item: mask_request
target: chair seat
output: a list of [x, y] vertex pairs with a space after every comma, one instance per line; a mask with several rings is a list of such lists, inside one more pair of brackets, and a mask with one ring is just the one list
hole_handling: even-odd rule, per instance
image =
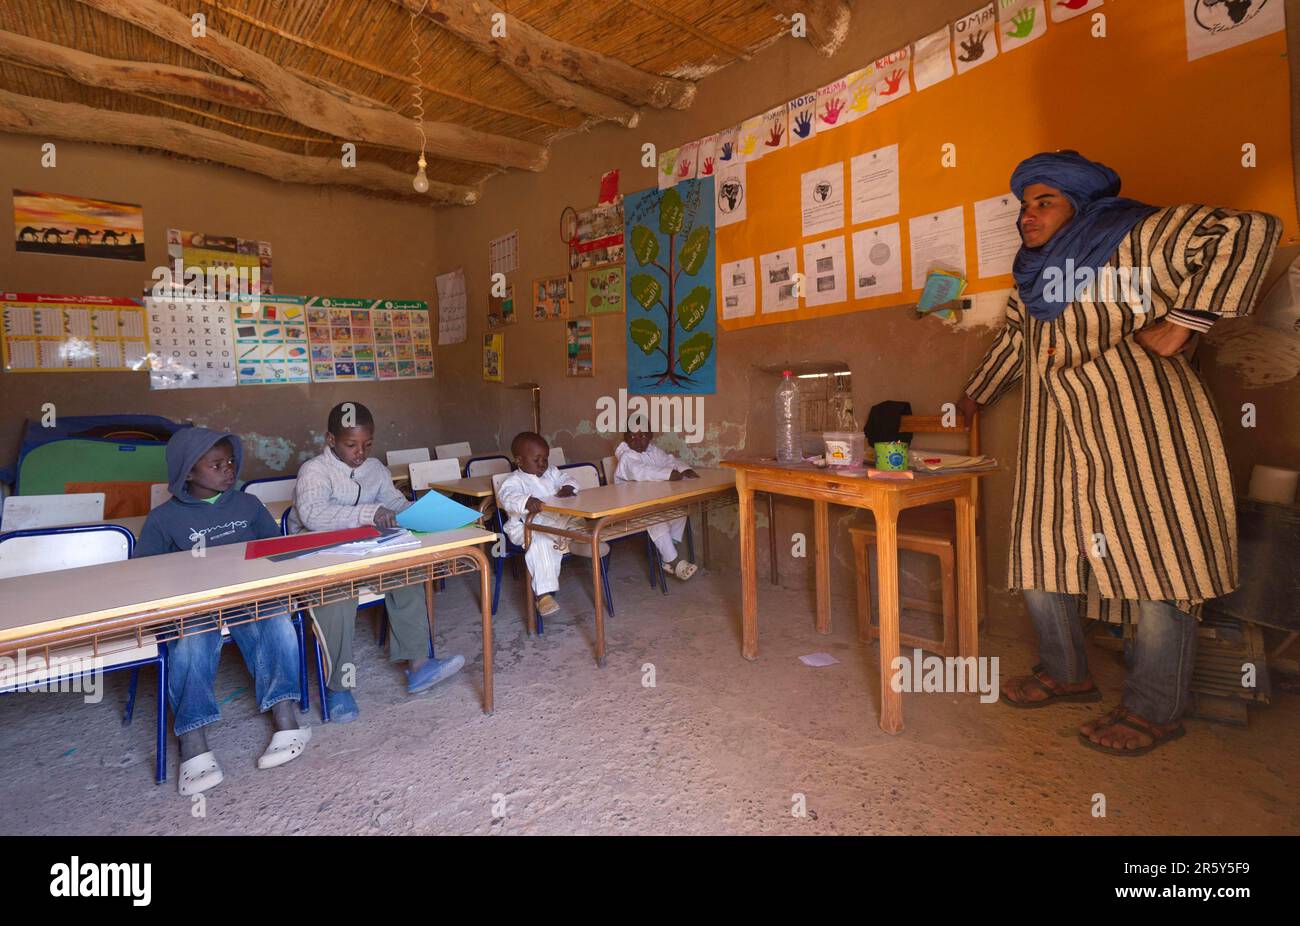
[[377, 594], [368, 588], [364, 588], [360, 590], [358, 598], [358, 606], [365, 606], [385, 599], [385, 594]]
[[[902, 510], [899, 515], [898, 534], [900, 542], [912, 539], [923, 542], [954, 541], [956, 534], [956, 521], [953, 506], [946, 504], [935, 504]], [[864, 535], [869, 540], [874, 540], [876, 533], [874, 519], [870, 512], [866, 512], [866, 520], [861, 524], [850, 528], [850, 533]]]
[[[52, 650], [49, 662], [42, 661], [39, 665], [29, 664], [20, 671], [6, 660], [0, 672], [0, 693], [40, 684], [69, 675], [67, 663], [71, 663], [76, 674], [95, 669], [106, 671], [124, 664], [158, 658], [159, 649], [154, 634], [144, 636], [145, 642], [142, 646], [95, 656], [93, 645], [89, 643]], [[27, 657], [31, 663], [44, 658], [38, 654]]]

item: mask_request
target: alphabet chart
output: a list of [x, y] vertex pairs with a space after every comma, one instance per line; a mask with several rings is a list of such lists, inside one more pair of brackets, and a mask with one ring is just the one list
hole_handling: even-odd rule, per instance
[[225, 302], [147, 297], [145, 304], [150, 345], [149, 364], [151, 389], [200, 388], [236, 386], [236, 372], [231, 305]]

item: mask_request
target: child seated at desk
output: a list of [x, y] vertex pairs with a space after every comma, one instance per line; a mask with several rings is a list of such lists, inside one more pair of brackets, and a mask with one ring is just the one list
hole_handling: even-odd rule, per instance
[[[633, 419], [615, 453], [617, 461], [614, 484], [643, 481], [675, 481], [698, 478], [698, 474], [687, 466], [678, 458], [653, 445], [654, 434], [638, 419]], [[687, 523], [686, 517], [680, 517], [670, 522], [656, 524], [647, 528], [647, 533], [656, 546], [661, 556], [664, 571], [683, 581], [690, 579], [699, 568], [684, 558], [679, 559], [675, 543], [682, 539]]]
[[[360, 403], [343, 402], [329, 411], [324, 451], [300, 467], [288, 523], [290, 532], [338, 530], [372, 525], [379, 528], [395, 528], [397, 514], [413, 504], [394, 487], [390, 470], [379, 460], [368, 456], [373, 443], [374, 420], [370, 410]], [[411, 585], [391, 589], [384, 595], [390, 630], [390, 661], [407, 661], [407, 694], [421, 693], [458, 672], [465, 662], [461, 655], [443, 659], [429, 659], [429, 629], [425, 586]], [[357, 602], [356, 598], [311, 609], [328, 664], [327, 698], [333, 722], [345, 723], [354, 720], [360, 712], [350, 690], [356, 686], [353, 647]]]
[[[235, 435], [196, 426], [179, 431], [169, 439], [165, 452], [172, 498], [149, 512], [132, 556], [141, 557], [224, 545], [279, 536], [279, 527], [258, 498], [233, 488], [242, 462], [242, 441]], [[220, 718], [214, 683], [222, 647], [222, 635], [214, 624], [204, 631], [204, 617], [185, 621], [187, 634], [168, 644], [168, 695], [180, 748], [181, 764], [178, 785], [181, 795], [191, 796], [220, 784], [224, 774], [207, 744], [204, 727]], [[293, 703], [298, 694], [299, 640], [286, 612], [271, 617], [228, 626], [253, 677], [260, 711], [271, 711], [275, 731], [267, 749], [257, 761], [258, 768], [269, 769], [300, 756], [310, 738], [310, 728], [300, 728]], [[202, 559], [186, 559], [180, 568], [202, 568]], [[238, 619], [238, 614], [226, 613], [227, 619]]]
[[[512, 440], [511, 449], [517, 468], [501, 484], [497, 493], [498, 502], [508, 517], [503, 528], [512, 543], [522, 546], [524, 542], [524, 519], [529, 514], [537, 514], [532, 523], [569, 529], [582, 524], [579, 519], [542, 511], [542, 497], [571, 497], [577, 493], [578, 484], [574, 478], [549, 464], [549, 443], [536, 432], [522, 432]], [[560, 610], [553, 593], [557, 591], [561, 562], [571, 546], [568, 538], [542, 533], [533, 533], [525, 557], [532, 581], [538, 613], [544, 617], [552, 615]], [[602, 544], [602, 555], [607, 546]]]

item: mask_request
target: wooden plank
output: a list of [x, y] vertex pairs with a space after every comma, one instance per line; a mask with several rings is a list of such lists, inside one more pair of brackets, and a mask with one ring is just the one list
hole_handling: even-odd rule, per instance
[[429, 488], [443, 492], [477, 498], [493, 497], [494, 493], [491, 476], [480, 476], [450, 480], [443, 480], [430, 483]]
[[957, 595], [958, 650], [962, 657], [978, 657], [978, 602], [979, 596], [977, 559], [976, 552], [975, 504], [968, 495], [955, 500], [957, 520], [956, 538], [957, 542]]
[[881, 696], [880, 728], [889, 734], [897, 734], [903, 730], [901, 691], [895, 691], [891, 681], [894, 674], [893, 665], [900, 651], [900, 619], [897, 536], [897, 512], [887, 498], [882, 505], [873, 509], [877, 530], [878, 596]]
[[737, 473], [736, 487], [739, 501], [740, 559], [742, 579], [742, 656], [751, 661], [757, 659], [757, 581], [754, 495], [748, 484], [748, 475], [743, 469]]
[[828, 502], [820, 500], [813, 503], [814, 513], [815, 580], [816, 588], [816, 609], [815, 628], [819, 634], [829, 634], [831, 630], [830, 554]]
[[204, 557], [195, 557], [188, 551], [0, 580], [0, 642], [148, 611], [192, 605], [223, 595], [249, 592], [282, 584], [287, 578], [327, 580], [355, 573], [359, 565], [375, 572], [428, 558], [430, 552], [455, 550], [495, 542], [495, 535], [475, 527], [420, 536], [420, 546], [362, 558], [317, 556], [274, 562], [266, 558], [244, 560], [244, 543], [208, 548]]

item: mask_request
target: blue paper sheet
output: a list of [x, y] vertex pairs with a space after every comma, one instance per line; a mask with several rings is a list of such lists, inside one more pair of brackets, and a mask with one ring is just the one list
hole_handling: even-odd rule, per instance
[[479, 518], [479, 512], [458, 503], [435, 491], [430, 491], [408, 508], [397, 515], [397, 524], [409, 530], [423, 532], [437, 532], [461, 528], [477, 522]]

